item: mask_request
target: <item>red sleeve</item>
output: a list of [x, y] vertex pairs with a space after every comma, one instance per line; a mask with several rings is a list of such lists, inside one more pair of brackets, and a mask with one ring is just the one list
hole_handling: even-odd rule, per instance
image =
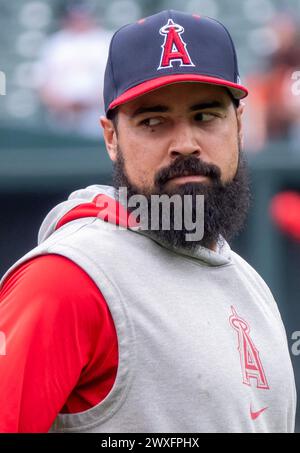
[[0, 292], [0, 332], [5, 339], [5, 355], [0, 355], [0, 432], [47, 432], [59, 412], [76, 412], [85, 410], [99, 403], [108, 394], [115, 380], [118, 359], [117, 338], [113, 320], [101, 292], [89, 276], [73, 262], [59, 255], [43, 255], [30, 260], [18, 267], [5, 282]]

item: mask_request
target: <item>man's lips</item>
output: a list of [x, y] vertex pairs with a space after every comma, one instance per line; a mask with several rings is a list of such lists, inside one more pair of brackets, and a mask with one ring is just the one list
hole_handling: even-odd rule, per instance
[[211, 179], [207, 176], [203, 175], [183, 175], [181, 176], [177, 176], [173, 178], [170, 178], [167, 182], [167, 184], [172, 183], [180, 183], [197, 182], [201, 182], [206, 181]]

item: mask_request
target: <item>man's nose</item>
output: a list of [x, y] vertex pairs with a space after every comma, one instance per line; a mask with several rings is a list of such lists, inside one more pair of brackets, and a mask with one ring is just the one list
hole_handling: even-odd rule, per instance
[[199, 142], [195, 136], [195, 131], [192, 126], [184, 122], [181, 123], [176, 125], [174, 128], [172, 139], [170, 143], [169, 150], [169, 154], [173, 159], [181, 155], [193, 155], [199, 157], [201, 153], [201, 147]]

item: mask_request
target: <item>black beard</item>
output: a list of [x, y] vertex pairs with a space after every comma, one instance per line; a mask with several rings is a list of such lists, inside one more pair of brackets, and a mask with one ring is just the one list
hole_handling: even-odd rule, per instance
[[[177, 194], [182, 197], [182, 209], [184, 209], [184, 195], [192, 195], [192, 217], [195, 222], [196, 208], [196, 195], [204, 195], [204, 234], [201, 240], [196, 241], [186, 240], [186, 234], [192, 232], [183, 227], [179, 230], [174, 228], [174, 214], [171, 204], [170, 215], [170, 230], [162, 230], [160, 211], [159, 230], [146, 230], [151, 236], [172, 246], [192, 249], [199, 245], [211, 249], [220, 240], [220, 236], [229, 242], [241, 231], [248, 213], [250, 201], [249, 181], [245, 156], [239, 148], [239, 160], [236, 173], [231, 182], [221, 183], [221, 173], [219, 167], [211, 164], [207, 164], [198, 158], [192, 156], [184, 158], [180, 156], [170, 166], [159, 171], [155, 177], [154, 188], [150, 190], [140, 189], [130, 182], [125, 169], [125, 164], [122, 152], [118, 148], [118, 157], [114, 164], [113, 181], [116, 191], [121, 187], [127, 187], [127, 199], [134, 195], [144, 195], [148, 202], [148, 215], [149, 225], [151, 225], [151, 195], [165, 195], [171, 196]], [[169, 178], [182, 175], [184, 171], [194, 175], [204, 175], [210, 177], [210, 185], [197, 182], [181, 184], [170, 190], [165, 190], [164, 187]], [[132, 212], [135, 208], [128, 207], [128, 211]]]

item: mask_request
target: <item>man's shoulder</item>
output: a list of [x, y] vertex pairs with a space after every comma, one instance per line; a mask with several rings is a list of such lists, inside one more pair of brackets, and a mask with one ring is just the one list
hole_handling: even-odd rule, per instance
[[90, 287], [94, 284], [84, 270], [73, 261], [64, 256], [56, 254], [41, 254], [28, 259], [16, 266], [4, 281], [2, 287], [3, 292], [19, 286], [22, 290], [28, 294], [41, 293], [46, 294], [50, 292], [53, 296], [66, 296], [71, 298]]
[[44, 316], [57, 317], [62, 320], [72, 317], [77, 313], [78, 319], [81, 319], [83, 324], [87, 322], [92, 325], [99, 318], [99, 314], [107, 310], [106, 302], [100, 290], [93, 280], [81, 267], [71, 260], [64, 256], [56, 254], [45, 254], [36, 256], [23, 262], [14, 269], [3, 282], [0, 291], [0, 304], [5, 302], [7, 306], [15, 307], [15, 309], [24, 312], [30, 311], [32, 317], [34, 312], [36, 317]]
[[250, 284], [257, 287], [263, 293], [266, 298], [274, 300], [272, 293], [269, 287], [262, 276], [256, 271], [254, 267], [235, 251], [231, 250], [232, 255], [232, 259], [236, 267], [236, 271], [243, 275], [243, 278]]

